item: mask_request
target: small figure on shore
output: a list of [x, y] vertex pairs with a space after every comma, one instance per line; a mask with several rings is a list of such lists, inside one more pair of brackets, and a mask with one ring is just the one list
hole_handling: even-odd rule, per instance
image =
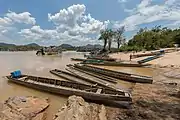
[[130, 55], [130, 62], [132, 58], [132, 55]]

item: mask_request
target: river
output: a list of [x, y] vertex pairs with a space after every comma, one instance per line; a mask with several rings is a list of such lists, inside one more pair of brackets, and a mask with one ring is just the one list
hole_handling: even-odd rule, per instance
[[[28, 52], [0, 52], [0, 78], [1, 76], [0, 83], [0, 101], [2, 101], [6, 99], [11, 96], [32, 96], [45, 97], [49, 98], [50, 103], [50, 107], [48, 109], [48, 118], [50, 119], [58, 110], [62, 106], [66, 103], [67, 97], [54, 95], [48, 93], [42, 92], [32, 89], [18, 85], [12, 83], [8, 83], [7, 79], [4, 77], [8, 75], [13, 71], [16, 70], [21, 70], [23, 74], [27, 74], [37, 76], [35, 75], [40, 76], [53, 78], [57, 78], [57, 77], [49, 73], [49, 70], [57, 68], [60, 69], [64, 69], [67, 64], [76, 63], [70, 60], [70, 58], [74, 57], [78, 58], [82, 58], [83, 57], [85, 53], [80, 53], [71, 51], [65, 52], [62, 53], [62, 55], [56, 56], [37, 56], [35, 55], [36, 51], [32, 51]], [[141, 74], [143, 75], [147, 75], [151, 76], [152, 72], [151, 68], [144, 68], [146, 69], [140, 68], [136, 68], [110, 67], [106, 67], [106, 68], [119, 71], [123, 71]]]

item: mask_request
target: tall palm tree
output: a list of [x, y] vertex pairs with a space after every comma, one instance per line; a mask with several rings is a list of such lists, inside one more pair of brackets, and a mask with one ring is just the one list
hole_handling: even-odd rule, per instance
[[115, 40], [117, 43], [118, 50], [120, 47], [120, 45], [125, 43], [125, 40], [123, 36], [124, 30], [124, 26], [120, 28], [115, 31], [115, 36], [114, 34]]

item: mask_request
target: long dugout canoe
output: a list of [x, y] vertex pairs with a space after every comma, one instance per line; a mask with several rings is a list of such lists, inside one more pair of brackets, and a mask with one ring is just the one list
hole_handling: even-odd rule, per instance
[[136, 61], [140, 64], [145, 63], [151, 61], [155, 59], [157, 59], [163, 56], [159, 55], [156, 55], [154, 56], [153, 56], [146, 58], [142, 60]]
[[92, 61], [87, 60], [85, 61], [83, 61], [82, 64], [89, 64], [93, 65], [108, 66], [115, 66], [130, 67], [141, 67], [150, 66], [150, 64], [144, 64], [134, 63], [128, 62], [130, 63], [126, 62], [122, 61], [123, 62], [117, 62], [103, 61], [94, 61], [90, 60]]
[[85, 73], [92, 76], [102, 79], [106, 81], [111, 82], [115, 84], [117, 84], [118, 79], [107, 76], [100, 74], [102, 75], [96, 74], [91, 72], [85, 71], [84, 70], [73, 67], [73, 65], [68, 65], [66, 66], [72, 69], [74, 69], [83, 73]]
[[12, 76], [7, 76], [10, 82], [14, 82], [14, 83], [22, 85], [27, 87], [36, 89], [52, 93], [56, 94], [69, 96], [74, 95], [81, 96], [86, 99], [89, 100], [99, 100], [104, 101], [108, 100], [115, 101], [132, 101], [131, 95], [128, 93], [118, 91], [105, 88], [102, 88], [94, 86], [87, 85], [81, 84], [74, 82], [64, 81], [55, 79], [40, 77], [26, 75], [22, 75], [21, 77], [16, 78], [12, 78]]
[[152, 77], [139, 75], [127, 73], [115, 71], [101, 68], [87, 65], [75, 64], [74, 67], [87, 71], [95, 73], [97, 73], [108, 76], [116, 78], [127, 81], [131, 82], [144, 83], [149, 83], [151, 84], [153, 82], [153, 78]]
[[[62, 70], [56, 69], [55, 70], [51, 70], [50, 73], [52, 73], [58, 76], [63, 78], [61, 73], [68, 74], [70, 75], [68, 76], [72, 78], [67, 78], [67, 80], [73, 81], [75, 80], [71, 77], [73, 77], [82, 81], [82, 79], [85, 83], [86, 82], [85, 84], [88, 85], [89, 84], [86, 84], [88, 82], [90, 84], [93, 86], [99, 86], [104, 87], [110, 89], [118, 90], [119, 91], [124, 91], [118, 87], [114, 86], [116, 85], [109, 82], [105, 81], [102, 79], [97, 78], [81, 72], [74, 70], [69, 70], [71, 69], [67, 70], [71, 72], [66, 72]], [[84, 83], [82, 82], [81, 82], [83, 85]], [[79, 81], [74, 81], [77, 82]]]
[[97, 57], [93, 56], [95, 57], [92, 56], [89, 56], [88, 59], [100, 60], [107, 61], [116, 61], [116, 59], [108, 57], [101, 57], [95, 56]]
[[78, 77], [68, 72], [62, 70], [54, 69], [55, 70], [50, 70], [50, 74], [51, 73], [57, 76], [66, 80], [79, 83], [87, 85], [96, 85], [94, 84], [89, 82], [81, 79], [77, 78]]
[[139, 54], [130, 55], [132, 59], [140, 57], [151, 56], [164, 54], [166, 51], [165, 50], [162, 50], [158, 51], [149, 53], [145, 53]]

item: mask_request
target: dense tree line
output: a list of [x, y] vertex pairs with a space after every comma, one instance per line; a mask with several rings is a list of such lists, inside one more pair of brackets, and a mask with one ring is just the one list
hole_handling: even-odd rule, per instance
[[145, 29], [140, 29], [137, 33], [132, 39], [128, 41], [128, 43], [120, 48], [121, 51], [133, 51], [150, 50], [154, 50], [162, 48], [173, 47], [174, 47], [174, 44], [180, 44], [180, 28], [174, 30], [166, 27], [157, 26], [151, 29], [143, 28]]
[[176, 29], [171, 29], [166, 27], [156, 26], [154, 28], [150, 29], [145, 28], [141, 28], [137, 33], [138, 34], [134, 35], [132, 39], [131, 39], [127, 42], [125, 42], [125, 38], [123, 36], [124, 31], [124, 27], [122, 27], [114, 31], [110, 29], [103, 30], [101, 31], [100, 40], [104, 40], [104, 48], [105, 50], [108, 43], [108, 50], [112, 49], [111, 48], [111, 43], [116, 41], [118, 50], [123, 51], [133, 51], [150, 50], [154, 50], [162, 48], [173, 47], [174, 47], [174, 44], [179, 44], [180, 46], [180, 28]]

